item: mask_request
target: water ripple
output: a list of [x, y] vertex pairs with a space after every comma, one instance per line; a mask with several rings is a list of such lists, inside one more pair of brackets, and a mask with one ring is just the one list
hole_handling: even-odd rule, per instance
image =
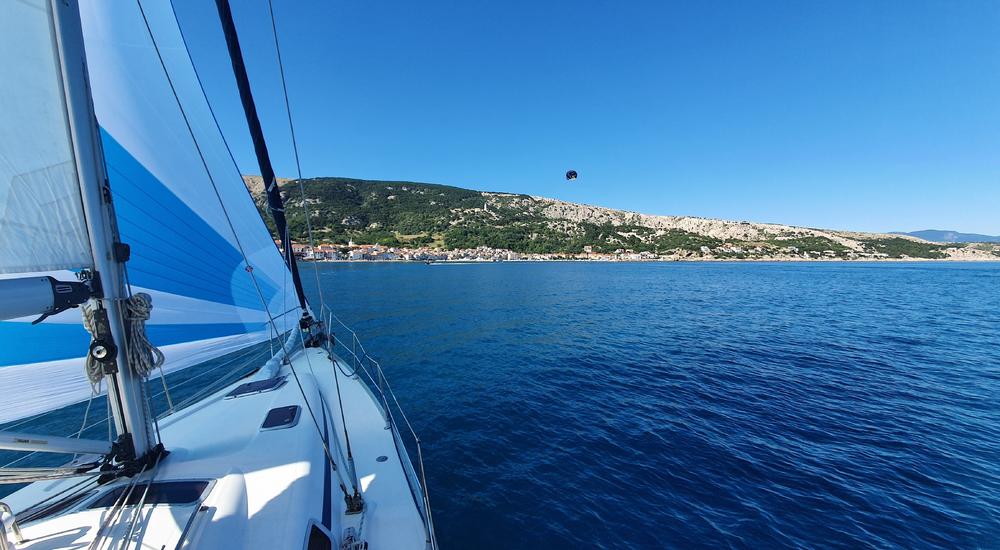
[[1000, 541], [1000, 265], [923, 264], [864, 265], [860, 264], [512, 264], [441, 267], [418, 265], [339, 265], [322, 267], [328, 297], [340, 291], [338, 309], [379, 354], [422, 437], [440, 543], [447, 548], [703, 548], [996, 548]]

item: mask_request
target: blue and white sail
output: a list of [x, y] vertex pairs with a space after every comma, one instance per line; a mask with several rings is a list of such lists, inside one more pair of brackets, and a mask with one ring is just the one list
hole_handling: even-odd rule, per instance
[[[288, 270], [252, 200], [214, 120], [169, 2], [152, 1], [124, 3], [89, 1], [80, 5], [93, 102], [121, 239], [132, 248], [126, 267], [130, 290], [153, 296], [153, 313], [146, 326], [150, 338], [166, 355], [165, 372], [177, 371], [289, 331], [301, 314]], [[26, 51], [17, 84], [6, 78], [0, 81], [0, 100], [15, 113], [28, 108], [49, 114], [25, 113], [25, 123], [0, 128], [0, 192], [14, 198], [16, 191], [29, 186], [34, 193], [17, 212], [10, 212], [11, 199], [0, 197], [6, 207], [0, 227], [16, 226], [20, 231], [16, 245], [8, 247], [9, 233], [1, 231], [0, 271], [8, 273], [46, 273], [64, 281], [90, 265], [87, 236], [71, 161], [65, 168], [68, 137], [58, 132], [59, 89], [47, 98], [14, 89], [35, 77], [47, 92], [58, 69], [51, 47], [44, 53], [45, 40], [52, 42], [52, 32], [45, 31], [46, 0], [22, 3], [40, 14], [31, 29], [22, 23], [27, 17], [0, 17], [0, 56], [6, 60], [17, 58], [11, 51]], [[0, 415], [0, 424], [88, 399], [92, 390], [82, 370], [89, 339], [76, 310], [68, 310], [33, 326], [27, 318], [0, 323], [0, 343], [6, 350], [0, 362], [0, 383], [9, 397]], [[52, 123], [26, 138], [14, 135], [32, 124]], [[4, 10], [12, 10], [23, 2], [7, 2]]]
[[71, 141], [53, 21], [47, 0], [5, 1], [0, 9], [0, 59], [4, 59], [4, 69], [0, 78], [0, 105], [4, 106], [4, 115], [0, 130], [0, 273], [18, 273], [47, 270], [89, 267], [92, 263]]

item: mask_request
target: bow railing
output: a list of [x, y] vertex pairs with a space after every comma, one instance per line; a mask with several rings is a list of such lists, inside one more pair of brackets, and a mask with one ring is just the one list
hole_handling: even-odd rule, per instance
[[[387, 424], [386, 428], [391, 430], [396, 448], [401, 460], [406, 477], [424, 524], [428, 548], [437, 549], [436, 544], [420, 439], [402, 408], [388, 380], [380, 363], [368, 353], [355, 332], [338, 318], [329, 308], [323, 306], [321, 312], [330, 332], [330, 350], [339, 368], [349, 366], [351, 370], [342, 374], [356, 377], [362, 381], [375, 399]], [[417, 469], [412, 463], [403, 434], [407, 434], [417, 458]]]

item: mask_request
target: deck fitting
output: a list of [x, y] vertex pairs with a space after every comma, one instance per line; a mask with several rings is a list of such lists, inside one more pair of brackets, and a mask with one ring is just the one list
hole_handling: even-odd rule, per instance
[[346, 513], [348, 515], [358, 514], [364, 511], [364, 502], [362, 496], [355, 490], [354, 495], [345, 495]]

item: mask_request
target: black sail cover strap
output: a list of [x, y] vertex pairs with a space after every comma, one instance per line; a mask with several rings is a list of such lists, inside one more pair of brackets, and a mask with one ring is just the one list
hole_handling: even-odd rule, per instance
[[232, 14], [228, 0], [215, 0], [219, 14], [237, 84], [266, 192], [268, 208], [271, 213], [284, 254], [285, 261], [291, 273], [297, 296], [304, 315], [308, 312], [307, 304], [288, 232], [284, 206], [271, 162], [253, 98]]

